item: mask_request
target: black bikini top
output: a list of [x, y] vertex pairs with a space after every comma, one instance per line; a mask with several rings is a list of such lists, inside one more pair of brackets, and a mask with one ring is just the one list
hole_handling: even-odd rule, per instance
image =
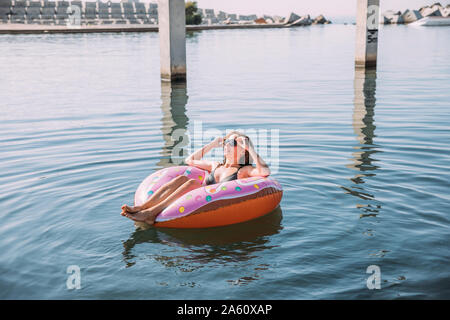
[[[214, 176], [215, 171], [219, 165], [214, 168], [209, 175], [206, 180], [206, 185], [215, 184], [217, 183], [215, 179], [215, 174]], [[240, 166], [236, 172], [229, 176], [228, 176], [220, 181], [221, 182], [236, 180], [239, 170], [244, 166]]]

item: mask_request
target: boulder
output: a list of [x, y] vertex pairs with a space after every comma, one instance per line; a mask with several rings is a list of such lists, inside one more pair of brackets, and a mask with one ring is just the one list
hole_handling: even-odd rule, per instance
[[442, 10], [443, 10], [446, 8], [444, 7], [439, 3], [437, 3], [433, 5], [430, 7], [434, 10], [439, 10], [439, 11], [441, 14], [442, 17]]
[[313, 23], [316, 24], [323, 24], [328, 20], [322, 15], [320, 15], [314, 19]]
[[421, 13], [423, 17], [434, 16], [442, 16], [440, 8], [434, 7], [427, 7], [422, 10]]
[[312, 21], [309, 15], [305, 15], [307, 16], [302, 16], [302, 17], [294, 21], [293, 23], [287, 25], [290, 26], [300, 26], [311, 25], [312, 23]]
[[275, 15], [273, 16], [272, 17], [272, 18], [275, 24], [276, 23], [282, 23], [284, 21], [284, 17], [279, 16]]
[[409, 9], [405, 11], [402, 16], [404, 23], [411, 23], [416, 21], [422, 18], [423, 17], [418, 10], [409, 10]]
[[429, 8], [429, 6], [423, 6], [419, 8], [421, 9], [417, 10], [423, 15], [423, 11], [427, 8]]
[[404, 23], [404, 21], [400, 11], [396, 12], [395, 12], [391, 10], [383, 13], [382, 18], [383, 16], [383, 24], [400, 24]]
[[401, 14], [398, 14], [393, 16], [392, 15], [391, 24], [404, 24], [405, 22], [402, 15]]
[[301, 18], [301, 17], [296, 14], [292, 12], [291, 12], [289, 16], [284, 19], [283, 23], [286, 24], [290, 24], [296, 21]]
[[444, 18], [445, 17], [449, 18], [450, 16], [450, 7], [445, 7], [447, 8], [442, 8], [441, 10], [441, 14]]

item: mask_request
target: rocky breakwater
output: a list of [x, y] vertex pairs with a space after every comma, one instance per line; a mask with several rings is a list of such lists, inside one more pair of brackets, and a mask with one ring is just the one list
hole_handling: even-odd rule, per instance
[[326, 19], [323, 15], [320, 15], [314, 19], [313, 20], [309, 14], [302, 16], [297, 15], [297, 14], [292, 12], [289, 16], [284, 19], [282, 23], [288, 27], [295, 26], [305, 26], [315, 24], [330, 24], [331, 22], [332, 21]]
[[217, 10], [211, 9], [199, 9], [199, 14], [203, 17], [202, 23], [207, 25], [222, 24], [228, 25], [237, 24], [243, 25], [244, 24], [272, 24], [283, 25], [287, 27], [296, 26], [304, 26], [316, 24], [330, 24], [331, 22], [321, 15], [313, 19], [309, 14], [301, 16], [293, 12], [291, 12], [288, 16], [284, 17], [273, 15], [266, 15], [258, 16], [254, 14], [248, 15], [236, 14], [232, 14]]
[[408, 9], [402, 13], [401, 11], [394, 11], [390, 10], [383, 13], [382, 16], [381, 23], [386, 24], [407, 24], [412, 23], [426, 17], [439, 17], [450, 18], [450, 4], [445, 7], [438, 3], [434, 4], [429, 6], [424, 6], [417, 10], [412, 10]]

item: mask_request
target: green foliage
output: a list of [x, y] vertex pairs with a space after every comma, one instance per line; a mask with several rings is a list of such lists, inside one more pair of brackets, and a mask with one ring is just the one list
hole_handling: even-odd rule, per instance
[[202, 19], [201, 15], [196, 11], [198, 10], [197, 3], [194, 1], [187, 1], [185, 5], [186, 25], [196, 25], [201, 24], [202, 20]]

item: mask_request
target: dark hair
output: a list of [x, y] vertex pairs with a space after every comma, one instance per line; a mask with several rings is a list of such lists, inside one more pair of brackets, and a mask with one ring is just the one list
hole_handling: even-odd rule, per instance
[[[241, 166], [251, 165], [250, 159], [250, 155], [248, 151], [249, 150], [245, 150], [245, 154], [242, 156], [240, 158], [238, 162]], [[245, 138], [249, 140], [250, 142], [250, 138], [248, 136], [244, 135], [241, 134], [240, 136]], [[224, 155], [223, 162], [219, 165], [224, 165], [226, 161], [226, 158], [224, 153]], [[238, 135], [237, 139], [239, 137]]]
[[239, 160], [239, 164], [242, 164], [243, 162], [243, 166], [249, 165], [251, 164], [250, 161], [250, 155], [248, 151], [246, 150], [245, 149], [245, 153]]

